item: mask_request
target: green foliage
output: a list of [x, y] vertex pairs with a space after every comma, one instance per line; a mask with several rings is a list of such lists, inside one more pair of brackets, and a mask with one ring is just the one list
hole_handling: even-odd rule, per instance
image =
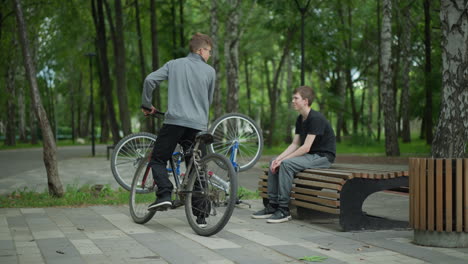
[[[305, 16], [305, 84], [313, 87], [318, 95], [313, 108], [324, 113], [335, 127], [338, 114], [343, 113], [346, 125], [351, 131], [353, 116], [350, 91], [354, 91], [354, 98], [359, 116], [358, 133], [347, 138], [338, 147], [343, 153], [382, 153], [382, 142], [374, 142], [375, 138], [360, 136], [370, 120], [374, 135], [377, 127], [378, 110], [378, 33], [377, 0], [324, 1], [312, 0]], [[70, 137], [73, 122], [78, 137], [90, 138], [90, 84], [94, 86], [95, 127], [100, 132], [103, 124], [108, 122], [99, 80], [98, 57], [92, 57], [92, 71], [89, 66], [90, 60], [85, 54], [97, 51], [95, 46], [96, 32], [91, 11], [91, 1], [72, 0], [68, 1], [53, 0], [41, 2], [33, 0], [22, 0], [42, 101], [55, 132], [56, 126], [59, 135]], [[300, 85], [301, 41], [301, 16], [295, 1], [285, 0], [242, 1], [240, 8], [239, 63], [239, 111], [253, 117], [266, 133], [272, 133], [275, 147], [265, 150], [266, 155], [282, 152], [289, 131], [282, 125], [291, 122], [296, 114], [289, 107], [292, 88]], [[210, 33], [211, 1], [183, 0], [184, 14], [180, 14], [178, 1], [156, 1], [159, 67], [169, 60], [187, 55], [189, 37], [196, 32]], [[423, 6], [421, 1], [400, 1], [394, 5], [393, 34], [392, 50], [394, 55], [399, 48], [398, 32], [401, 28], [401, 9], [410, 3], [412, 28], [411, 32], [410, 103], [411, 120], [420, 120], [424, 115], [426, 89], [424, 71], [424, 25]], [[15, 16], [11, 4], [0, 5], [0, 94], [6, 94], [6, 72], [12, 64], [17, 70], [15, 77], [16, 95], [23, 94], [26, 114], [31, 104], [28, 82], [25, 78], [17, 37]], [[142, 117], [139, 109], [143, 79], [141, 70], [134, 4], [131, 0], [123, 6], [124, 29], [128, 99], [133, 131], [140, 130]], [[272, 81], [282, 54], [288, 28], [294, 28], [289, 55], [292, 75], [288, 81], [288, 70], [285, 62], [279, 76], [276, 126], [272, 131], [268, 131], [271, 121], [267, 83]], [[435, 27], [432, 31], [432, 72], [430, 81], [433, 94], [433, 120], [435, 125], [439, 114], [442, 77], [441, 52], [441, 31]], [[218, 0], [218, 40], [215, 44], [220, 54], [220, 68], [216, 76], [220, 81], [220, 92], [223, 104], [229, 99], [226, 95], [226, 73], [224, 57], [225, 24], [231, 11], [224, 0]], [[146, 75], [153, 71], [151, 59], [150, 1], [139, 1], [144, 61], [143, 71]], [[110, 23], [106, 20], [108, 53], [114, 96], [114, 106], [118, 112], [117, 95], [115, 91], [114, 50], [110, 34]], [[351, 74], [351, 87], [347, 89], [343, 103], [338, 96], [339, 80], [346, 82], [345, 74], [348, 70]], [[167, 81], [159, 88], [162, 101], [158, 109], [167, 110]], [[439, 2], [434, 2], [431, 14], [432, 25], [439, 25]], [[395, 79], [397, 110], [400, 102], [401, 73], [397, 72]], [[0, 111], [0, 136], [4, 136], [4, 126], [11, 117], [6, 116], [7, 111]], [[33, 115], [25, 114], [25, 123], [30, 134], [30, 119], [34, 119]], [[249, 70], [250, 99], [248, 100], [246, 66]], [[8, 96], [0, 96], [0, 106], [5, 107]], [[428, 146], [419, 146], [417, 153], [427, 150]], [[108, 1], [114, 18], [114, 2]], [[400, 144], [404, 153], [407, 144]], [[304, 5], [308, 1], [298, 1]], [[174, 7], [175, 17], [171, 14]]]

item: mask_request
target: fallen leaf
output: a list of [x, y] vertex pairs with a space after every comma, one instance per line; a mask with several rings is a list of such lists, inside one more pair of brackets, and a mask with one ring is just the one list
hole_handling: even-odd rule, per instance
[[61, 254], [65, 254], [63, 251], [57, 250], [56, 253]]
[[362, 248], [357, 248], [357, 251], [362, 251]]
[[330, 249], [331, 248], [319, 247], [321, 246], [317, 247], [320, 249], [329, 251]]

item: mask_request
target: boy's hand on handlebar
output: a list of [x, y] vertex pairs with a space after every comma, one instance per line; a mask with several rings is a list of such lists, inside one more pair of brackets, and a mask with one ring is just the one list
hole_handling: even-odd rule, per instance
[[157, 109], [153, 106], [150, 107], [152, 108], [149, 108], [142, 106], [141, 109], [145, 116], [150, 115], [152, 115], [156, 113], [157, 111]]

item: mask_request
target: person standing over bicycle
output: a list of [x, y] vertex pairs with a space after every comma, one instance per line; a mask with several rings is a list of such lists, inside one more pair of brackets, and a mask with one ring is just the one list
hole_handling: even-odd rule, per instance
[[[210, 57], [213, 44], [211, 39], [208, 35], [197, 33], [192, 36], [189, 45], [190, 53], [185, 57], [169, 61], [164, 66], [148, 75], [144, 82], [142, 96], [142, 110], [145, 115], [154, 114], [157, 110], [152, 104], [152, 95], [155, 88], [159, 86], [162, 81], [168, 80], [168, 105], [163, 125], [156, 140], [149, 165], [152, 170], [153, 177], [158, 187], [156, 193], [156, 201], [148, 206], [148, 210], [154, 210], [159, 211], [168, 209], [172, 205], [171, 196], [173, 185], [170, 180], [166, 169], [168, 160], [170, 159], [177, 144], [181, 144], [184, 150], [190, 147], [198, 132], [207, 130], [209, 108], [212, 102], [215, 86], [216, 71], [207, 62]], [[204, 222], [204, 216], [200, 216], [199, 222]]]
[[314, 93], [311, 87], [301, 86], [295, 89], [292, 99], [292, 104], [295, 110], [299, 112], [296, 123], [295, 135], [291, 144], [277, 157], [271, 161], [268, 174], [268, 192], [269, 204], [263, 209], [251, 215], [254, 219], [267, 219], [267, 223], [279, 223], [287, 221], [291, 219], [291, 215], [288, 208], [294, 175], [298, 172], [308, 168], [329, 168], [335, 159], [336, 151], [336, 140], [334, 132], [329, 122], [321, 113], [310, 108], [314, 98]]

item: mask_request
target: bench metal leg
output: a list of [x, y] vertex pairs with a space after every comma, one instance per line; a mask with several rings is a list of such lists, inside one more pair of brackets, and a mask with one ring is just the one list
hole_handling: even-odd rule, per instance
[[399, 228], [407, 228], [409, 225], [407, 221], [401, 221], [388, 219], [380, 217], [372, 216], [365, 214], [362, 210], [363, 203], [368, 196], [376, 192], [391, 189], [402, 186], [408, 186], [408, 177], [396, 177], [398, 178], [376, 180], [370, 179], [354, 178], [346, 182], [343, 186], [340, 196], [340, 225], [344, 231], [349, 231], [366, 229], [373, 230]]

